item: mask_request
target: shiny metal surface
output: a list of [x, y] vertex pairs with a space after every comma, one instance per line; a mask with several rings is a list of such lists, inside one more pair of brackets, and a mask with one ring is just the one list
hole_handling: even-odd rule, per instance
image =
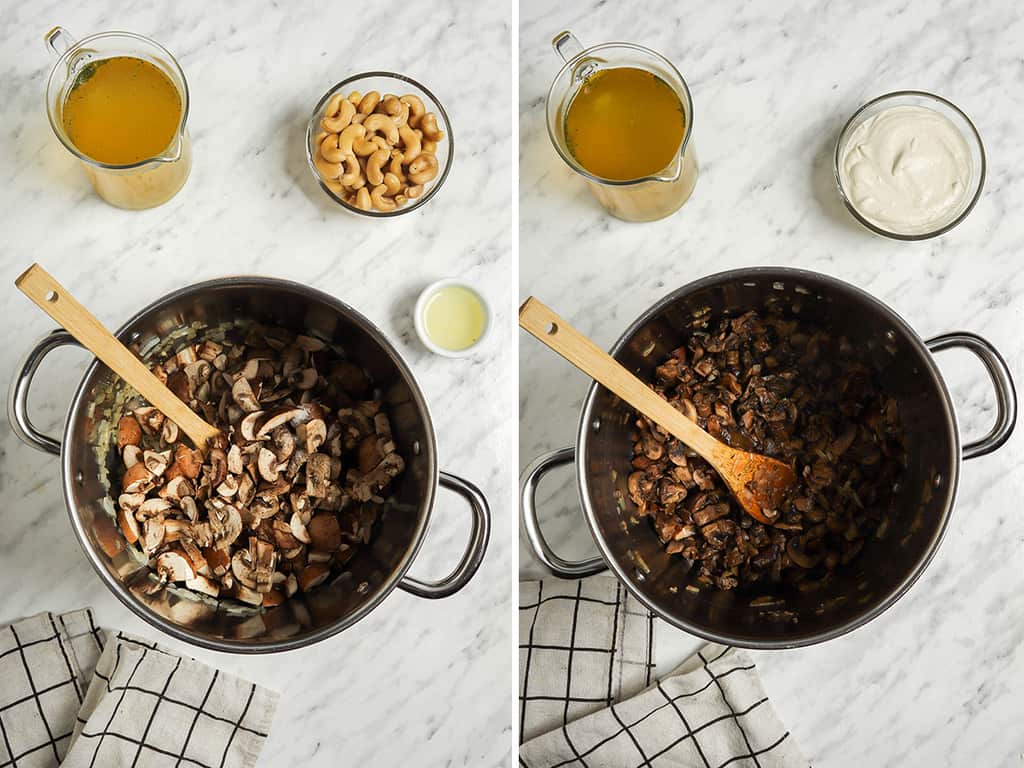
[[[631, 458], [633, 413], [618, 399], [598, 384], [591, 385], [581, 413], [575, 451], [580, 502], [588, 525], [605, 563], [636, 597], [667, 622], [711, 641], [759, 649], [796, 647], [824, 641], [853, 630], [886, 610], [916, 581], [938, 549], [955, 501], [961, 462], [960, 436], [952, 400], [927, 346], [901, 317], [867, 293], [828, 276], [800, 270], [769, 267], [728, 271], [692, 283], [663, 298], [631, 325], [611, 349], [611, 355], [642, 379], [652, 380], [654, 368], [684, 339], [695, 312], [709, 306], [713, 317], [781, 304], [786, 311], [863, 342], [880, 367], [883, 389], [897, 398], [906, 430], [908, 465], [901, 483], [892, 491], [895, 510], [885, 536], [867, 541], [863, 554], [816, 592], [803, 593], [791, 588], [783, 591], [787, 609], [796, 613], [796, 622], [783, 622], [750, 608], [750, 600], [763, 592], [688, 591], [691, 580], [686, 560], [666, 554], [648, 520], [630, 521], [635, 511], [626, 487]], [[934, 351], [960, 345], [979, 355], [992, 377], [1000, 405], [997, 423], [988, 436], [968, 445], [965, 459], [995, 450], [1010, 436], [1016, 419], [1016, 398], [1008, 368], [992, 346], [973, 334], [954, 334], [930, 341]], [[542, 562], [557, 575], [571, 579], [584, 564], [563, 561], [528, 531], [537, 512], [524, 502], [524, 520], [530, 541]], [[534, 475], [567, 456], [569, 448], [538, 459]]]
[[121, 476], [117, 452], [97, 452], [105, 426], [121, 415], [110, 411], [123, 384], [97, 360], [89, 366], [71, 403], [61, 442], [37, 432], [27, 415], [27, 399], [33, 373], [43, 357], [55, 347], [74, 341], [61, 330], [42, 339], [27, 357], [12, 385], [8, 409], [19, 437], [37, 449], [61, 455], [64, 494], [72, 526], [92, 566], [115, 595], [140, 617], [176, 638], [219, 651], [254, 653], [288, 650], [308, 645], [346, 629], [374, 609], [397, 586], [424, 597], [442, 597], [455, 593], [473, 577], [486, 549], [490, 514], [484, 497], [471, 483], [446, 474], [443, 482], [469, 504], [474, 516], [469, 545], [454, 573], [436, 583], [403, 579], [418, 550], [428, 525], [438, 482], [435, 436], [427, 405], [411, 373], [397, 351], [369, 320], [333, 297], [300, 284], [268, 278], [236, 277], [205, 282], [176, 291], [140, 311], [114, 334], [124, 343], [143, 352], [173, 331], [197, 322], [204, 327], [243, 319], [275, 324], [297, 331], [312, 332], [339, 345], [347, 356], [367, 370], [387, 407], [398, 447], [408, 465], [393, 487], [393, 497], [370, 544], [353, 559], [345, 576], [265, 612], [198, 601], [192, 592], [170, 589], [147, 596], [148, 569], [129, 554], [109, 512], [114, 506], [107, 486]]

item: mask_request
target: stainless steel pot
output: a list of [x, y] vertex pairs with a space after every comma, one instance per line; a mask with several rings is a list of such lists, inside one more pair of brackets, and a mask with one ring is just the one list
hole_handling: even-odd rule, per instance
[[[463, 479], [437, 470], [435, 436], [427, 404], [407, 365], [381, 332], [365, 317], [331, 296], [296, 283], [269, 278], [237, 277], [205, 282], [173, 292], [140, 311], [114, 334], [144, 356], [167, 337], [244, 319], [273, 324], [336, 341], [350, 359], [367, 369], [387, 406], [399, 451], [407, 460], [407, 470], [398, 478], [374, 539], [350, 562], [350, 575], [265, 612], [218, 606], [215, 601], [202, 602], [192, 593], [171, 588], [152, 596], [144, 594], [149, 570], [130, 555], [110, 515], [117, 497], [109, 492], [110, 480], [118, 478], [118, 452], [104, 450], [115, 437], [108, 426], [120, 416], [113, 404], [126, 396], [126, 386], [98, 361], [92, 363], [74, 394], [61, 440], [44, 435], [33, 426], [27, 412], [27, 400], [34, 373], [45, 356], [57, 347], [76, 343], [68, 333], [55, 331], [35, 345], [18, 371], [9, 398], [9, 419], [16, 433], [29, 446], [60, 456], [64, 495], [73, 530], [93, 567], [115, 596], [141, 618], [178, 639], [215, 650], [244, 653], [281, 651], [307, 646], [351, 626], [381, 603], [395, 587], [420, 597], [439, 598], [454, 594], [468, 583], [480, 565], [489, 539], [490, 515], [486, 500], [477, 488]], [[456, 569], [441, 581], [427, 582], [405, 576], [426, 534], [438, 483], [464, 498], [473, 513], [468, 545]]]
[[[696, 281], [666, 296], [635, 321], [612, 347], [611, 355], [642, 379], [652, 381], [654, 368], [684, 339], [696, 311], [708, 306], [715, 317], [780, 304], [789, 312], [865, 343], [881, 369], [883, 389], [898, 400], [906, 433], [909, 463], [901, 483], [893, 489], [900, 514], [892, 517], [884, 537], [868, 541], [860, 557], [836, 573], [831, 583], [817, 592], [785, 591], [786, 607], [798, 615], [795, 623], [783, 622], [750, 607], [751, 594], [704, 589], [696, 593], [685, 589], [693, 581], [684, 558], [666, 555], [648, 519], [630, 522], [635, 510], [625, 486], [630, 469], [633, 417], [630, 408], [600, 385], [592, 384], [582, 409], [575, 445], [540, 456], [522, 476], [521, 503], [525, 532], [538, 559], [556, 576], [577, 578], [610, 569], [638, 599], [668, 623], [714, 642], [761, 649], [796, 647], [835, 638], [875, 618], [894, 603], [923, 572], [940, 543], [955, 501], [961, 461], [993, 452], [1009, 438], [1016, 422], [1016, 397], [1009, 369], [1000, 354], [985, 340], [971, 333], [952, 333], [924, 341], [895, 312], [865, 292], [830, 277], [806, 271], [770, 267], [729, 271]], [[540, 479], [555, 467], [575, 463], [581, 507], [601, 556], [575, 563], [556, 555], [543, 536], [534, 500]], [[987, 369], [995, 389], [998, 411], [995, 425], [986, 436], [962, 447], [955, 409], [931, 353], [956, 347], [973, 352]]]

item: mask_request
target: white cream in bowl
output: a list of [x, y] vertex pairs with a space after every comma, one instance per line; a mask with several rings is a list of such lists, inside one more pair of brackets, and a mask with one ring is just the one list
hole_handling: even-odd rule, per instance
[[880, 229], [904, 235], [923, 235], [942, 228], [958, 217], [970, 202], [972, 170], [971, 152], [965, 137], [952, 121], [934, 109], [917, 106], [894, 106], [867, 118], [852, 131], [841, 150], [838, 169], [842, 186], [850, 202], [865, 219]]

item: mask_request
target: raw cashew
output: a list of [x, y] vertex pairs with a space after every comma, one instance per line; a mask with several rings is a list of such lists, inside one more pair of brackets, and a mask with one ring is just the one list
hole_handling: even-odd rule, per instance
[[434, 141], [439, 141], [444, 137], [444, 133], [438, 128], [436, 115], [433, 113], [426, 113], [420, 120], [418, 126], [422, 130], [424, 138]]
[[362, 113], [356, 113], [352, 119], [352, 124], [361, 124], [365, 119], [368, 116]]
[[326, 181], [336, 179], [342, 174], [342, 167], [341, 163], [330, 163], [325, 160], [318, 151], [314, 158], [314, 164], [322, 179]]
[[393, 121], [386, 115], [377, 113], [369, 115], [362, 123], [368, 133], [381, 133], [390, 145], [396, 145], [399, 141], [399, 135], [398, 128]]
[[362, 210], [371, 210], [372, 205], [370, 193], [364, 186], [357, 191], [355, 206]]
[[428, 152], [434, 154], [436, 154], [438, 143], [437, 141], [427, 140], [422, 140], [421, 148], [423, 152]]
[[413, 185], [406, 188], [405, 193], [408, 198], [413, 199], [417, 198], [421, 196], [424, 190], [423, 185]]
[[342, 102], [345, 98], [344, 94], [339, 92], [334, 94], [328, 101], [324, 110], [324, 117], [333, 117], [337, 115]]
[[349, 101], [342, 101], [339, 106], [337, 113], [331, 117], [326, 115], [321, 122], [322, 127], [326, 130], [333, 133], [337, 133], [345, 129], [351, 122], [356, 113], [355, 107]]
[[324, 183], [332, 193], [339, 197], [343, 197], [345, 192], [345, 187], [338, 181], [326, 180]]
[[393, 196], [397, 194], [401, 190], [403, 185], [400, 179], [393, 173], [388, 172], [384, 174], [383, 182], [387, 190], [387, 194]]
[[392, 116], [392, 120], [395, 122], [396, 126], [400, 127], [407, 124], [410, 112], [408, 105], [404, 103], [401, 103], [401, 109], [399, 113]]
[[436, 156], [428, 153], [421, 153], [408, 167], [408, 179], [414, 185], [420, 185], [435, 178], [438, 172], [438, 162]]
[[389, 171], [397, 177], [400, 181], [404, 183], [406, 179], [405, 173], [402, 168], [403, 154], [397, 150], [392, 150], [391, 155], [391, 162], [389, 165]]
[[389, 159], [390, 153], [388, 149], [379, 149], [368, 158], [366, 165], [366, 176], [369, 183], [375, 187], [379, 188], [383, 188], [384, 184], [384, 174], [381, 168]]
[[357, 138], [352, 143], [352, 151], [361, 158], [365, 158], [371, 156], [381, 148], [373, 139], [379, 136], [373, 136], [370, 138]]
[[314, 138], [314, 144], [319, 146], [322, 142], [327, 136], [329, 132], [323, 131], [319, 131]]
[[408, 105], [410, 110], [410, 114], [408, 120], [408, 124], [413, 127], [417, 127], [421, 117], [425, 114], [426, 110], [422, 100], [417, 96], [413, 94], [407, 94], [400, 97], [400, 101]]
[[376, 91], [370, 91], [358, 102], [358, 112], [368, 115], [374, 111], [381, 99], [380, 93]]
[[396, 209], [397, 205], [393, 199], [384, 196], [387, 188], [382, 184], [375, 187], [370, 194], [370, 198], [374, 207], [379, 211], [388, 212]]
[[403, 150], [404, 161], [409, 163], [416, 159], [421, 153], [421, 140], [416, 131], [405, 124], [397, 129], [403, 145]]
[[338, 134], [331, 133], [324, 139], [320, 145], [320, 154], [328, 163], [341, 163], [346, 155], [338, 148]]
[[339, 150], [345, 155], [353, 154], [353, 144], [356, 139], [364, 138], [366, 131], [365, 127], [360, 124], [351, 125], [344, 129], [339, 136], [338, 143]]
[[358, 91], [353, 91], [348, 95], [347, 100], [354, 105], [358, 105], [364, 96]]
[[393, 117], [399, 114], [402, 110], [403, 103], [396, 97], [392, 95], [387, 95], [380, 103], [379, 107], [382, 112]]
[[348, 187], [352, 187], [359, 178], [361, 172], [361, 168], [357, 158], [353, 155], [347, 155], [344, 160], [345, 173], [341, 176], [339, 180], [341, 184]]
[[403, 206], [407, 203], [409, 198], [404, 194], [398, 194], [394, 196], [395, 203], [399, 206]]

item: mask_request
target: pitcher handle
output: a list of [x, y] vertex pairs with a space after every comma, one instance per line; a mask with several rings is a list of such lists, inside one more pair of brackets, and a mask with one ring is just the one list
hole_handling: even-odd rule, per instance
[[577, 561], [566, 560], [553, 551], [540, 528], [536, 507], [536, 491], [543, 476], [556, 467], [573, 464], [575, 460], [575, 448], [570, 446], [541, 455], [528, 466], [522, 475], [520, 499], [523, 524], [526, 536], [535, 555], [546, 568], [556, 576], [567, 579], [576, 579], [595, 574], [604, 570], [608, 567], [602, 557], [598, 557]]
[[48, 51], [53, 55], [57, 57], [63, 56], [67, 51], [75, 45], [76, 39], [69, 33], [67, 29], [60, 26], [55, 26], [45, 34], [44, 41]]
[[941, 335], [925, 341], [926, 347], [933, 353], [952, 348], [962, 348], [976, 355], [984, 366], [990, 378], [995, 391], [997, 410], [996, 422], [985, 436], [979, 439], [965, 444], [962, 449], [962, 455], [965, 460], [985, 455], [994, 451], [1003, 445], [1010, 437], [1015, 427], [1017, 412], [1017, 398], [1010, 370], [1004, 359], [995, 347], [985, 339], [977, 334], [966, 332], [955, 332]]
[[574, 35], [568, 30], [563, 30], [553, 37], [551, 43], [556, 53], [567, 63], [584, 51], [584, 47]]

